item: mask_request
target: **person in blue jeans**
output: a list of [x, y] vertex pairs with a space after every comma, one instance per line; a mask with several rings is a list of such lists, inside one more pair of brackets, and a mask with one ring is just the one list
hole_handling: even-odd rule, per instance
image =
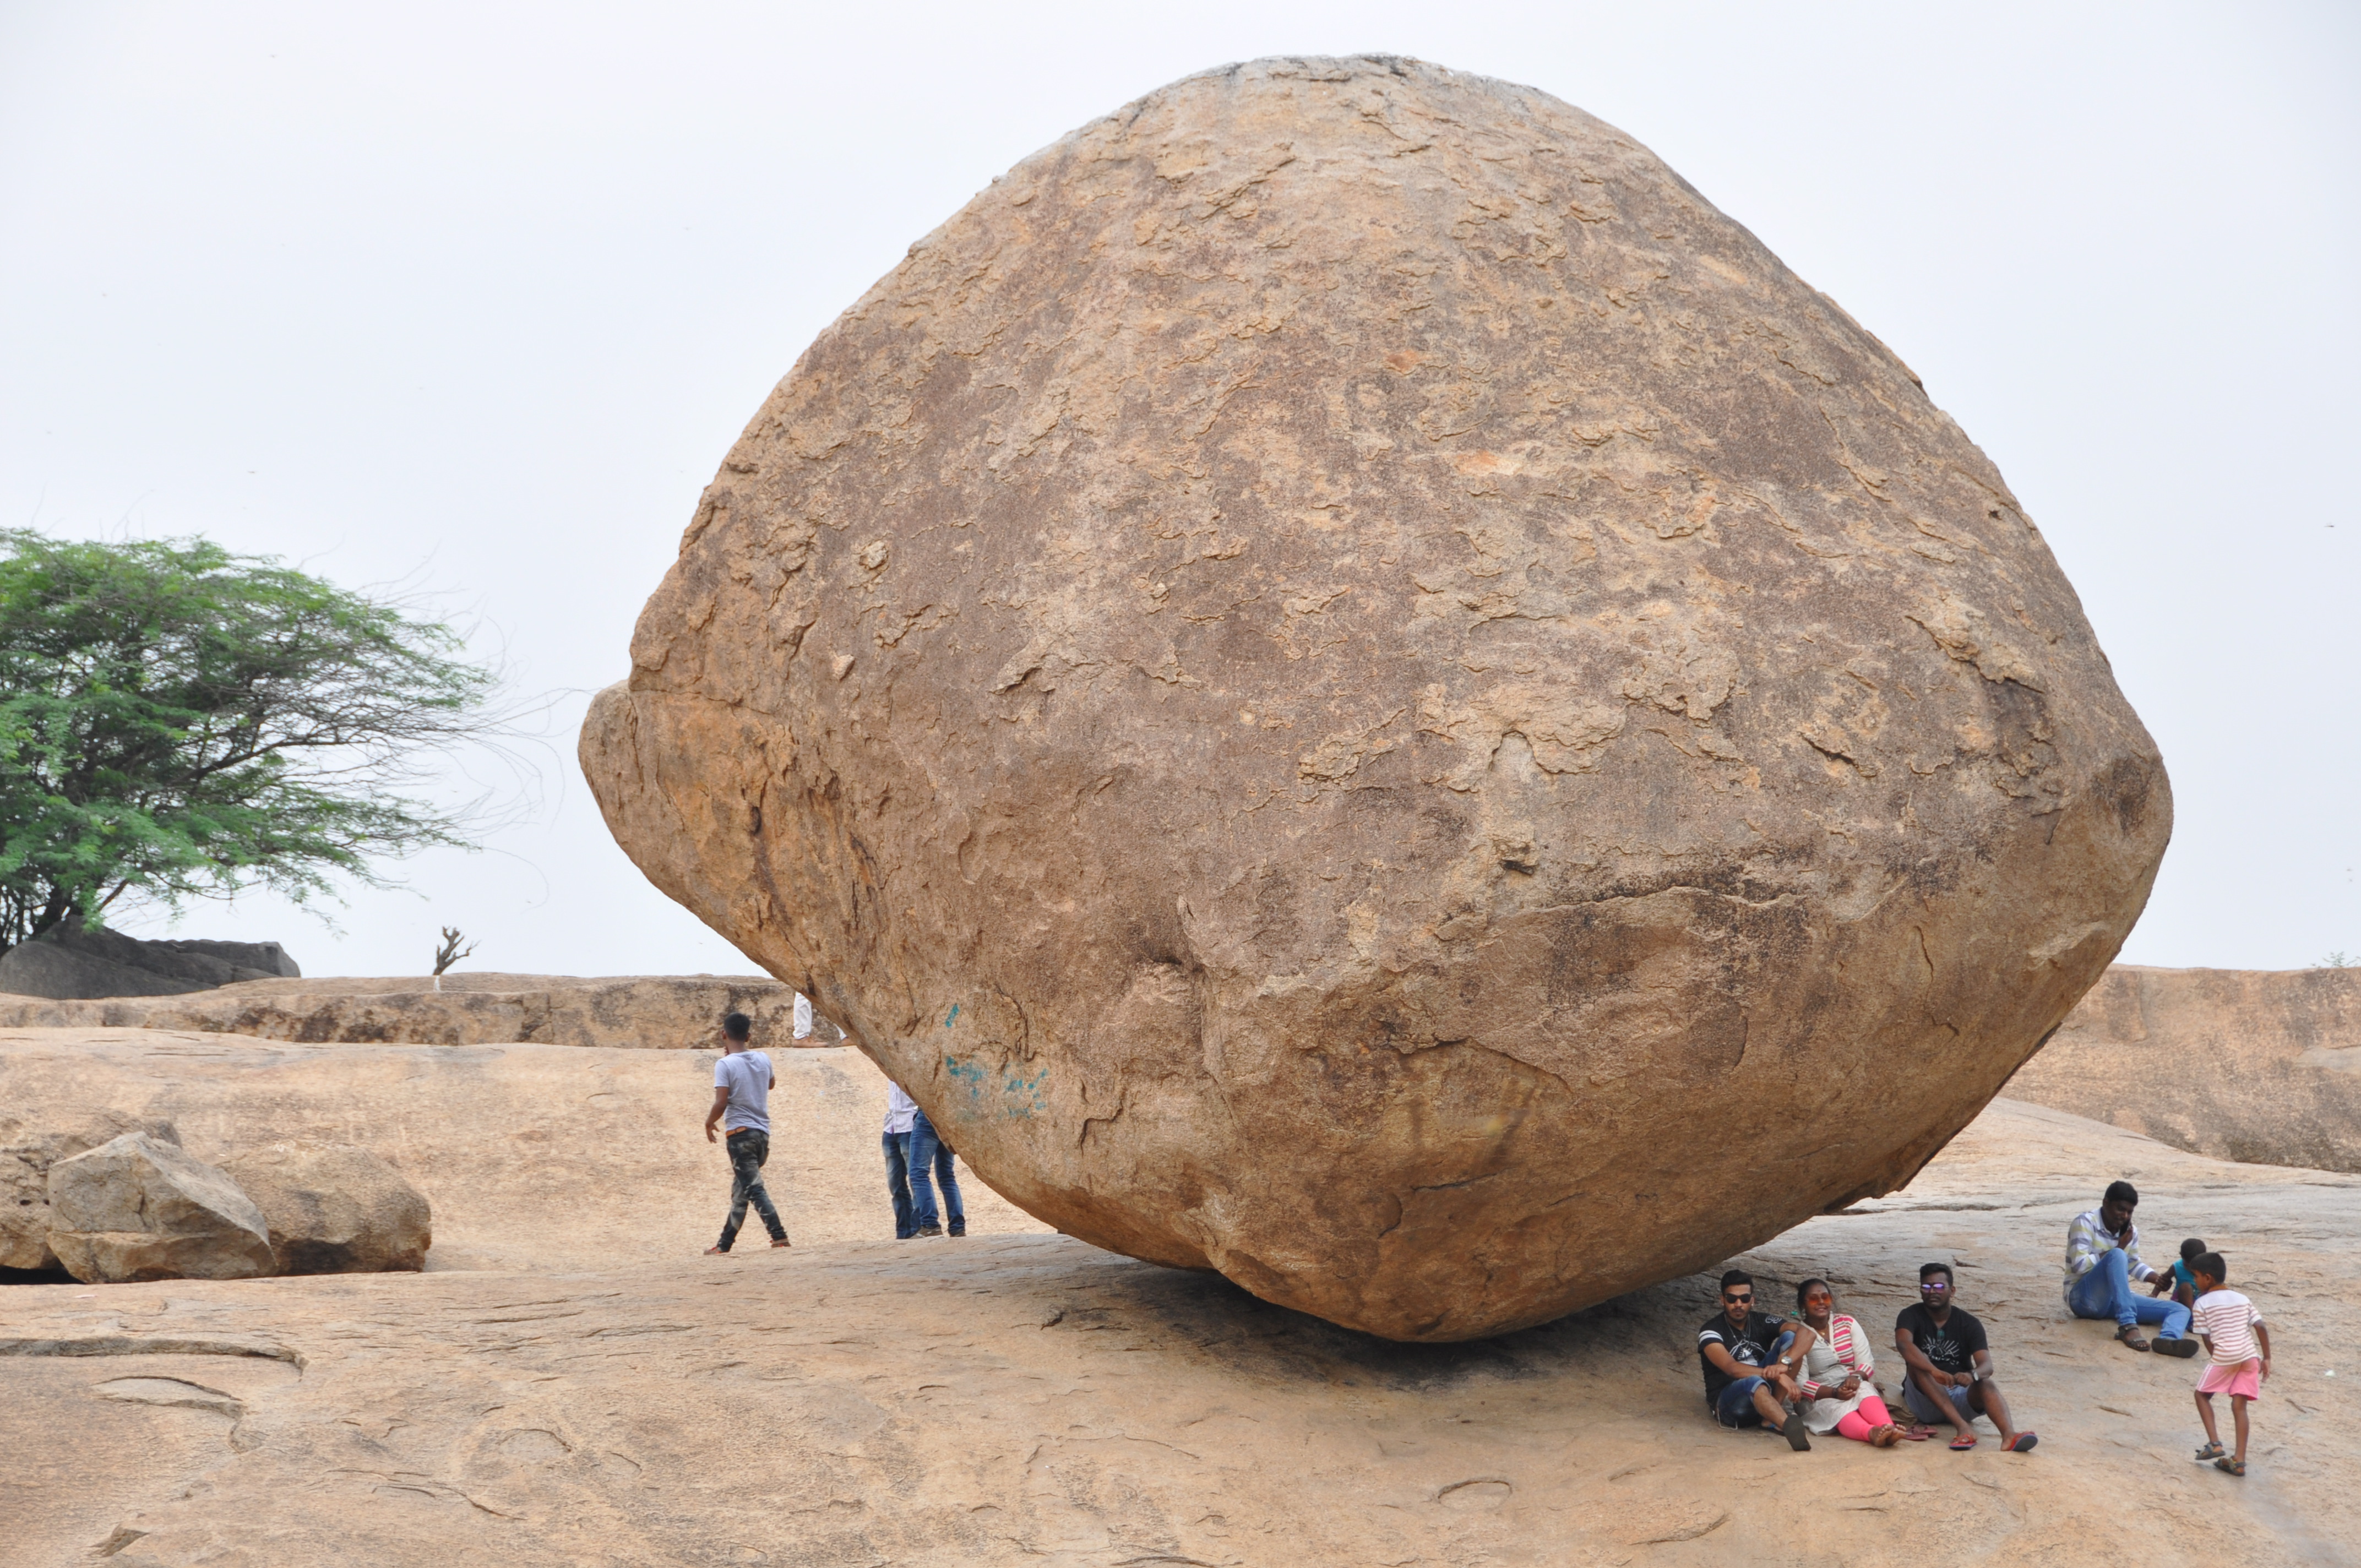
[[[2077, 1216], [2070, 1225], [2065, 1264], [2064, 1294], [2069, 1310], [2076, 1318], [2115, 1321], [2117, 1339], [2128, 1348], [2185, 1357], [2195, 1354], [2197, 1343], [2186, 1337], [2191, 1310], [2174, 1299], [2138, 1295], [2132, 1288], [2134, 1282], [2154, 1282], [2167, 1272], [2148, 1266], [2140, 1257], [2138, 1234], [2132, 1218], [2140, 1199], [2130, 1182], [2117, 1179], [2105, 1190], [2101, 1207]], [[2141, 1325], [2160, 1325], [2161, 1332], [2154, 1344], [2139, 1332]]]
[[[907, 1157], [907, 1172], [917, 1237], [931, 1237], [945, 1234], [941, 1221], [948, 1221], [948, 1234], [955, 1238], [966, 1234], [963, 1203], [954, 1171], [954, 1152], [942, 1141], [924, 1110], [915, 1108]], [[941, 1191], [941, 1212], [939, 1217], [936, 1191], [938, 1182]]]
[[1719, 1425], [1730, 1429], [1769, 1428], [1779, 1432], [1796, 1452], [1807, 1451], [1811, 1445], [1804, 1415], [1789, 1409], [1801, 1401], [1794, 1369], [1802, 1354], [1794, 1351], [1797, 1337], [1793, 1326], [1755, 1310], [1754, 1280], [1747, 1272], [1732, 1269], [1719, 1281], [1722, 1308], [1699, 1331], [1697, 1341], [1708, 1409]]
[[897, 1082], [889, 1081], [888, 1105], [883, 1127], [882, 1144], [897, 1240], [911, 1239], [917, 1234], [910, 1180], [915, 1127], [921, 1113]]

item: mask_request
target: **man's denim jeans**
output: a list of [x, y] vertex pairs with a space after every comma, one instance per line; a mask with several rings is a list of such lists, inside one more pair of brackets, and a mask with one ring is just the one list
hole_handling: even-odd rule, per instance
[[[1763, 1419], [1752, 1404], [1753, 1393], [1766, 1381], [1761, 1375], [1737, 1377], [1723, 1388], [1712, 1403], [1713, 1413], [1721, 1426], [1737, 1430], [1763, 1425]], [[1793, 1330], [1783, 1332], [1774, 1342], [1772, 1354], [1775, 1359], [1794, 1344], [1796, 1335]]]
[[882, 1143], [895, 1218], [896, 1239], [909, 1239], [916, 1234], [917, 1225], [913, 1214], [912, 1194], [908, 1179], [912, 1137], [910, 1133], [889, 1133], [883, 1134]]
[[774, 1241], [786, 1240], [786, 1233], [763, 1184], [761, 1170], [767, 1158], [768, 1136], [759, 1130], [731, 1132], [725, 1140], [733, 1172], [732, 1201], [729, 1217], [721, 1232], [719, 1245], [724, 1253], [730, 1250], [742, 1225], [750, 1201]]
[[2160, 1338], [2170, 1340], [2182, 1338], [2191, 1320], [2191, 1310], [2168, 1296], [2159, 1298], [2136, 1292], [2130, 1279], [2127, 1256], [2120, 1248], [2112, 1248], [2099, 1255], [2094, 1266], [2075, 1282], [2069, 1302], [2073, 1315], [2081, 1319], [2114, 1319], [2120, 1327], [2162, 1324]]
[[917, 1113], [909, 1140], [908, 1176], [915, 1226], [921, 1231], [939, 1224], [935, 1185], [940, 1183], [943, 1215], [951, 1228], [963, 1232], [965, 1218], [961, 1195], [954, 1173], [954, 1153], [941, 1139], [923, 1111]]

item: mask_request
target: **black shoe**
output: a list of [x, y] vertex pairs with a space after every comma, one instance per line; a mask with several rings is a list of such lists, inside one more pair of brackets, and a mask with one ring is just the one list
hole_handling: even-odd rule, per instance
[[966, 1228], [963, 1223], [955, 1223], [949, 1227], [948, 1234], [950, 1237], [962, 1237], [966, 1235]]
[[944, 1234], [939, 1225], [920, 1226], [916, 1234], [921, 1238], [939, 1237]]
[[1793, 1450], [1799, 1452], [1807, 1452], [1811, 1447], [1806, 1425], [1801, 1413], [1792, 1413], [1779, 1430]]
[[2184, 1337], [2156, 1340], [2150, 1347], [2156, 1354], [2182, 1358], [2192, 1357], [2198, 1353], [2199, 1345], [2195, 1340]]

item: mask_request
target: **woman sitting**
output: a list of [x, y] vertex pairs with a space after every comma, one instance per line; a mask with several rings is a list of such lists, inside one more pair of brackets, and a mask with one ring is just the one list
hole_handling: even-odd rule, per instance
[[1852, 1317], [1833, 1311], [1833, 1291], [1825, 1280], [1810, 1277], [1798, 1286], [1799, 1345], [1804, 1356], [1797, 1385], [1803, 1397], [1796, 1409], [1812, 1434], [1830, 1431], [1880, 1447], [1890, 1447], [1905, 1434], [1894, 1422], [1872, 1381], [1874, 1367], [1868, 1339]]

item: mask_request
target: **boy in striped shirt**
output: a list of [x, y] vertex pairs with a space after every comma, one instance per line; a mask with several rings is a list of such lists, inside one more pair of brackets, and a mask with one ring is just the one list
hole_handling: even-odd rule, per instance
[[[2210, 1354], [2210, 1362], [2194, 1394], [2208, 1442], [2195, 1455], [2201, 1464], [2211, 1459], [2218, 1469], [2243, 1477], [2249, 1434], [2249, 1404], [2257, 1398], [2270, 1369], [2268, 1332], [2258, 1311], [2246, 1295], [2225, 1288], [2226, 1265], [2220, 1254], [2208, 1251], [2191, 1263], [2198, 1294], [2191, 1322]], [[2225, 1455], [2218, 1432], [2212, 1401], [2217, 1392], [2230, 1395], [2237, 1444], [2235, 1455]]]

